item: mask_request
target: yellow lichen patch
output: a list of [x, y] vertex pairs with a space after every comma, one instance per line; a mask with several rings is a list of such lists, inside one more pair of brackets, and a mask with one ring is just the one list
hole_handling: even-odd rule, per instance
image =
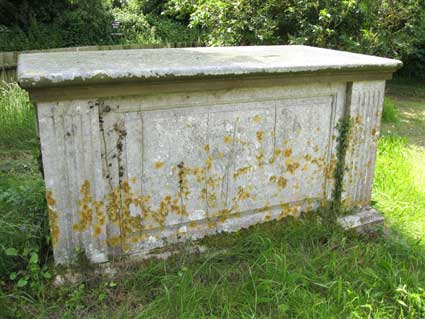
[[287, 181], [288, 183], [287, 179], [286, 179], [282, 176], [281, 175], [277, 181], [277, 186], [282, 189], [284, 189], [287, 185]]
[[93, 223], [93, 217], [92, 198], [90, 192], [90, 184], [88, 180], [85, 180], [82, 185], [80, 189], [81, 200], [79, 201], [80, 207], [78, 212], [79, 220], [78, 224], [73, 226], [73, 230], [84, 231]]
[[187, 179], [187, 176], [190, 171], [190, 169], [183, 166], [179, 166], [179, 189], [180, 187], [178, 194], [179, 197], [182, 196], [186, 199], [187, 199], [190, 193], [189, 188], [189, 183]]
[[121, 244], [121, 237], [119, 236], [114, 236], [110, 237], [107, 241], [108, 243], [111, 247], [119, 247]]
[[209, 193], [208, 196], [207, 203], [209, 207], [213, 208], [217, 207], [217, 197], [216, 193], [212, 192], [213, 193]]
[[286, 169], [289, 173], [294, 174], [296, 170], [300, 167], [300, 163], [296, 161], [293, 161], [289, 159], [287, 159], [285, 163], [286, 165]]
[[371, 131], [371, 135], [374, 136], [375, 136], [377, 132], [376, 128], [372, 128]]
[[317, 127], [316, 131], [319, 132], [320, 132], [320, 127]]
[[258, 162], [258, 164], [260, 167], [264, 165], [265, 156], [264, 155], [264, 150], [265, 149], [261, 148], [256, 156], [255, 156]]
[[258, 142], [259, 142], [261, 143], [264, 139], [264, 132], [262, 131], [258, 131], [257, 130], [256, 135]]
[[257, 115], [254, 116], [253, 120], [255, 123], [259, 123], [261, 120], [261, 116], [257, 114]]
[[93, 236], [96, 238], [102, 234], [102, 227], [99, 225], [94, 225], [93, 228]]
[[285, 145], [289, 144], [289, 140], [285, 140], [284, 143]]
[[49, 220], [50, 231], [51, 233], [52, 245], [55, 246], [59, 243], [60, 230], [59, 229], [59, 215], [57, 211], [55, 209], [56, 202], [54, 199], [51, 191], [46, 191], [46, 196], [45, 194], [47, 205], [48, 214]]
[[128, 241], [133, 244], [138, 243], [141, 239], [141, 237], [137, 236], [133, 236], [129, 238]]
[[211, 170], [213, 161], [213, 156], [211, 155], [209, 155], [205, 163], [206, 170]]
[[136, 177], [132, 177], [130, 180], [131, 183], [136, 183], [137, 180]]
[[292, 155], [292, 149], [290, 148], [286, 148], [284, 151], [284, 157], [288, 158], [289, 157]]
[[210, 150], [210, 145], [209, 144], [205, 144], [204, 146], [204, 150], [207, 152], [211, 151]]
[[208, 229], [209, 228], [213, 228], [217, 226], [217, 222], [213, 220], [209, 220], [207, 224]]
[[216, 187], [216, 183], [215, 179], [211, 176], [209, 176], [206, 181], [206, 183], [207, 187], [211, 188], [211, 189]]
[[311, 163], [317, 165], [317, 166], [321, 166], [321, 163], [319, 158], [313, 158], [311, 161]]
[[159, 169], [163, 167], [165, 164], [165, 163], [161, 161], [156, 161], [154, 165], [155, 169]]
[[285, 203], [281, 203], [280, 205], [281, 211], [278, 217], [279, 220], [289, 215], [289, 214], [291, 210], [289, 204]]
[[172, 210], [171, 206], [172, 202], [172, 197], [168, 195], [164, 197], [164, 198], [160, 203], [158, 209], [153, 216], [160, 227], [160, 229], [164, 229], [165, 227], [165, 222], [168, 215]]
[[231, 136], [227, 135], [225, 136], [224, 136], [223, 140], [225, 144], [229, 144], [232, 143], [233, 139]]
[[250, 198], [250, 193], [246, 190], [247, 189], [241, 186], [238, 186], [237, 194], [235, 199], [237, 200], [235, 201], [242, 201], [246, 200]]
[[233, 175], [233, 176], [235, 179], [242, 175], [247, 174], [251, 168], [250, 166], [244, 166], [246, 167], [239, 168]]
[[217, 154], [217, 158], [220, 159], [224, 157], [224, 153], [222, 152], [218, 152]]
[[239, 138], [236, 139], [237, 143], [238, 143], [244, 146], [247, 146], [251, 144], [250, 142], [243, 140]]
[[202, 200], [205, 200], [207, 196], [207, 190], [206, 188], [202, 188], [200, 192], [200, 194], [198, 198]]
[[197, 221], [191, 221], [188, 225], [189, 227], [194, 228], [199, 228], [199, 223], [198, 225]]
[[92, 205], [93, 205], [94, 209], [95, 209], [96, 221], [99, 226], [103, 226], [105, 223], [104, 207], [104, 203], [101, 201], [94, 201]]
[[315, 145], [313, 149], [313, 151], [317, 153], [318, 151], [319, 153], [319, 146], [317, 145]]
[[225, 222], [230, 216], [231, 212], [231, 210], [230, 210], [226, 208], [227, 209], [220, 210], [217, 214], [218, 216], [217, 221], [221, 222]]
[[264, 220], [266, 221], [270, 221], [272, 219], [272, 215], [271, 214], [267, 214], [264, 216]]
[[271, 202], [267, 201], [262, 208], [258, 209], [258, 212], [262, 212], [267, 211], [270, 209], [270, 203]]
[[304, 157], [305, 161], [311, 161], [311, 159], [312, 159], [310, 154], [306, 154]]
[[46, 191], [46, 195], [45, 196], [47, 204], [47, 205], [52, 206], [52, 207], [56, 205], [56, 203], [55, 199], [54, 199], [51, 191]]
[[361, 124], [362, 122], [362, 118], [360, 114], [357, 114], [355, 118], [355, 123], [357, 124]]
[[276, 149], [273, 154], [272, 158], [269, 161], [270, 164], [273, 164], [278, 156], [282, 153], [282, 150], [280, 149]]
[[324, 175], [327, 179], [331, 179], [333, 177], [337, 162], [335, 158], [331, 159], [330, 164], [324, 167]]
[[273, 176], [270, 176], [269, 181], [273, 183], [275, 183], [277, 181], [277, 177], [275, 175], [271, 175]]

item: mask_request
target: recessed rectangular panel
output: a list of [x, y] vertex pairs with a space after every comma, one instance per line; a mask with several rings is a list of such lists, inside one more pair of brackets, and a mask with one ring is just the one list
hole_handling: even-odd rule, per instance
[[133, 225], [128, 230], [110, 226], [110, 235], [126, 231], [128, 236], [133, 233], [157, 230], [205, 221], [220, 223], [234, 215], [256, 210], [264, 210], [307, 199], [319, 199], [325, 196], [328, 165], [331, 159], [332, 136], [335, 118], [335, 107], [332, 95], [312, 98], [266, 100], [199, 107], [120, 113], [110, 113], [102, 119], [105, 142], [105, 165], [110, 186], [121, 188], [121, 205], [128, 206], [125, 211]]

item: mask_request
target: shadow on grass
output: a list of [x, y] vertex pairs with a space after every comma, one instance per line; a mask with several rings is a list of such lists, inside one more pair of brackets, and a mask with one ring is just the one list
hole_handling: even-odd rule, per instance
[[382, 136], [394, 134], [407, 138], [409, 144], [413, 147], [425, 148], [425, 84], [423, 85], [418, 84], [412, 85], [409, 81], [397, 79], [390, 82], [387, 86], [387, 93], [388, 97], [386, 101], [387, 106], [391, 106], [391, 109], [395, 109], [397, 113], [396, 118], [386, 122], [384, 121], [382, 128]]

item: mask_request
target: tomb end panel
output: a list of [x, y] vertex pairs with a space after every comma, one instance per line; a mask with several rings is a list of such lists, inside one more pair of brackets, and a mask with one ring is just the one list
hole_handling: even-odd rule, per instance
[[382, 112], [385, 89], [385, 81], [361, 81], [352, 83], [352, 88], [348, 103], [348, 114], [351, 120], [351, 124], [348, 147], [345, 159], [345, 169], [342, 198], [345, 206], [349, 208], [362, 207], [370, 206], [378, 140], [380, 132]]

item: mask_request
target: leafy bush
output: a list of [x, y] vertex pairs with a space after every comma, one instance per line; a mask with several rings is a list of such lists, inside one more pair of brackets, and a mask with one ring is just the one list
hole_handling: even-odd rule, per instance
[[381, 1], [369, 0], [356, 1], [352, 0], [320, 0], [316, 1], [308, 0], [268, 0], [264, 1], [256, 0], [239, 0], [235, 1], [213, 0], [169, 0], [168, 13], [189, 19], [191, 27], [199, 27], [204, 30], [203, 37], [210, 45], [283, 44], [304, 44], [400, 58], [425, 68], [424, 56], [425, 38], [424, 34], [425, 24], [425, 0], [385, 0]]
[[[44, 3], [41, 7], [46, 9], [47, 13], [41, 14], [39, 9], [33, 4], [22, 5], [27, 9], [21, 13], [25, 20], [18, 19], [6, 24], [0, 25], [0, 51], [12, 51], [61, 47], [103, 44], [109, 44], [114, 42], [112, 35], [112, 23], [114, 19], [109, 4], [102, 0], [90, 0], [88, 1], [59, 1], [62, 5], [56, 5], [49, 1], [50, 4]], [[12, 9], [18, 10], [21, 6], [17, 3]]]
[[161, 6], [159, 3], [157, 7], [153, 5], [159, 1], [146, 1], [130, 0], [127, 5], [119, 8], [114, 8], [112, 12], [116, 20], [120, 21], [120, 31], [123, 33], [121, 41], [125, 43], [157, 43], [180, 42], [194, 42], [199, 36], [198, 28], [188, 28], [184, 21], [180, 21], [177, 17], [162, 15], [158, 10]]
[[1, 180], [0, 189], [0, 280], [12, 280], [17, 282], [19, 286], [23, 287], [31, 280], [38, 279], [39, 261], [43, 256], [43, 265], [49, 249], [48, 242], [48, 235], [47, 216], [44, 198], [44, 183], [40, 180], [18, 180], [10, 178], [5, 173], [0, 173]]

